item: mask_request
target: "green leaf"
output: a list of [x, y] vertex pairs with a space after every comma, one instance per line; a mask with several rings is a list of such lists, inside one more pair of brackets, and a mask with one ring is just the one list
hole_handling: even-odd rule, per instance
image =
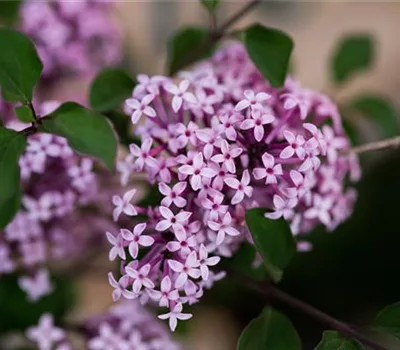
[[240, 350], [301, 350], [301, 341], [296, 331], [290, 321], [285, 316], [271, 308], [266, 308], [260, 316], [250, 322], [248, 326], [244, 330], [240, 336], [237, 349]]
[[213, 50], [213, 45], [208, 43], [208, 32], [205, 28], [197, 27], [188, 27], [182, 29], [169, 38], [167, 45], [167, 51], [168, 55], [167, 64], [169, 74], [172, 75], [181, 69], [191, 64], [200, 59], [210, 56]]
[[20, 171], [18, 163], [20, 155], [22, 154], [26, 146], [26, 141], [23, 135], [15, 131], [1, 127], [0, 128], [0, 210], [0, 229], [5, 227], [12, 219], [20, 207]]
[[334, 331], [325, 331], [323, 334], [323, 338], [314, 350], [363, 350], [365, 349], [360, 343], [355, 340], [343, 338], [338, 332]]
[[386, 307], [379, 313], [374, 321], [373, 325], [378, 328], [390, 334], [399, 339], [400, 339], [400, 302], [396, 303]]
[[54, 291], [50, 294], [45, 296], [35, 303], [29, 301], [26, 294], [18, 285], [17, 275], [4, 275], [0, 284], [0, 333], [15, 330], [23, 330], [30, 326], [37, 324], [38, 320], [42, 314], [48, 312], [53, 314], [56, 322], [60, 321], [71, 308], [74, 304], [76, 299], [73, 282], [71, 279], [63, 277], [52, 277], [51, 279], [54, 286]]
[[91, 84], [89, 99], [92, 109], [102, 112], [117, 109], [131, 94], [135, 84], [131, 77], [123, 70], [116, 68], [107, 68], [100, 72]]
[[4, 0], [0, 1], [0, 20], [3, 24], [10, 25], [15, 23], [18, 17], [18, 12], [22, 1], [20, 0]]
[[43, 66], [39, 58], [34, 45], [28, 37], [14, 30], [6, 28], [0, 28], [0, 84], [4, 99], [13, 102], [19, 101], [24, 102], [28, 102], [32, 100], [33, 89], [40, 77]]
[[232, 257], [223, 259], [222, 263], [224, 268], [226, 265], [228, 269], [250, 277], [257, 280], [264, 280], [266, 276], [266, 271], [263, 265], [256, 267], [254, 265], [255, 260], [256, 256], [256, 248], [251, 244], [246, 242], [242, 243], [239, 249]]
[[34, 122], [35, 120], [32, 111], [30, 107], [26, 105], [23, 105], [15, 108], [15, 112], [17, 116], [22, 122], [27, 123]]
[[220, 5], [220, 1], [218, 0], [201, 0], [202, 5], [210, 12], [214, 12], [218, 7]]
[[274, 220], [267, 219], [264, 215], [266, 211], [265, 209], [255, 208], [256, 209], [251, 209], [246, 212], [246, 222], [254, 241], [254, 243], [257, 249], [262, 256], [265, 264], [269, 273], [275, 282], [279, 281], [281, 278], [283, 273], [282, 269], [287, 266], [296, 251], [296, 244], [289, 226], [284, 219]]
[[117, 151], [117, 141], [115, 133], [109, 122], [103, 116], [85, 108], [78, 104], [73, 102], [67, 102], [62, 105], [55, 111], [48, 116], [42, 119], [42, 126], [40, 130], [65, 137], [68, 141], [70, 146], [76, 151], [83, 154], [96, 157], [102, 160], [109, 168], [113, 168], [115, 162]]
[[379, 126], [383, 133], [383, 137], [393, 137], [397, 135], [399, 130], [397, 120], [397, 111], [394, 105], [387, 100], [381, 97], [373, 95], [364, 95], [356, 97], [350, 104], [350, 107], [357, 112], [362, 114], [375, 124]]
[[342, 39], [334, 51], [331, 62], [332, 79], [336, 84], [342, 83], [349, 78], [357, 73], [364, 71], [371, 67], [374, 59], [374, 52], [373, 41], [371, 37], [367, 35], [354, 35], [352, 36], [348, 36]]
[[272, 86], [277, 87], [282, 86], [287, 75], [291, 54], [293, 49], [293, 40], [285, 33], [279, 30], [265, 27], [260, 24], [255, 24], [244, 30], [244, 43], [251, 59], [266, 79], [268, 79]]

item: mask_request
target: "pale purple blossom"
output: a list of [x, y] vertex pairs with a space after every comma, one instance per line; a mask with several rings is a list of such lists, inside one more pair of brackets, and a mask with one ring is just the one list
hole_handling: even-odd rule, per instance
[[172, 311], [166, 314], [159, 315], [158, 318], [159, 318], [163, 320], [169, 319], [169, 324], [171, 331], [175, 331], [175, 330], [177, 326], [177, 320], [187, 320], [191, 318], [193, 314], [186, 313], [182, 313], [183, 307], [181, 303], [177, 303], [172, 310]]
[[159, 192], [165, 196], [161, 202], [161, 205], [168, 207], [173, 203], [175, 205], [179, 208], [183, 208], [186, 205], [187, 201], [184, 197], [181, 196], [182, 194], [185, 190], [187, 186], [187, 182], [177, 182], [172, 188], [172, 189], [167, 185], [164, 183], [160, 183], [159, 186]]
[[53, 286], [50, 280], [49, 273], [47, 269], [39, 269], [33, 277], [27, 276], [23, 276], [19, 277], [18, 281], [19, 287], [27, 293], [28, 299], [32, 302], [36, 302], [44, 296], [50, 294], [53, 290]]
[[253, 171], [253, 176], [258, 180], [265, 178], [266, 178], [265, 183], [266, 184], [276, 184], [278, 183], [277, 176], [279, 176], [283, 175], [282, 166], [281, 164], [275, 164], [275, 158], [271, 155], [266, 152], [262, 155], [262, 162], [264, 166], [264, 168], [255, 168]]
[[129, 266], [126, 267], [126, 272], [130, 278], [131, 277], [134, 281], [132, 286], [133, 288], [133, 292], [137, 293], [141, 290], [142, 286], [146, 288], [154, 288], [154, 284], [150, 278], [148, 276], [150, 272], [151, 266], [147, 264], [139, 268], [135, 269]]
[[154, 95], [150, 94], [144, 96], [141, 101], [137, 101], [139, 100], [133, 98], [131, 99], [126, 100], [126, 104], [131, 110], [131, 120], [133, 124], [137, 124], [139, 120], [143, 114], [149, 117], [153, 117], [157, 116], [155, 110], [151, 107], [149, 105], [152, 101], [154, 99]]
[[245, 90], [244, 93], [245, 98], [243, 100], [239, 101], [235, 108], [235, 110], [239, 112], [240, 111], [249, 107], [253, 110], [258, 108], [262, 108], [262, 103], [267, 100], [270, 99], [270, 95], [264, 92], [260, 92], [256, 94], [251, 90]]
[[137, 215], [137, 211], [134, 206], [130, 203], [132, 199], [136, 192], [136, 189], [131, 189], [133, 190], [128, 191], [124, 194], [122, 198], [120, 196], [114, 195], [112, 199], [113, 203], [116, 207], [113, 212], [113, 217], [114, 221], [118, 221], [119, 216], [123, 213], [129, 216], [133, 216]]
[[179, 293], [177, 289], [173, 287], [171, 279], [169, 276], [166, 276], [162, 279], [160, 287], [160, 291], [156, 290], [148, 289], [147, 291], [152, 299], [158, 302], [160, 307], [169, 307], [171, 301], [174, 302], [178, 300], [179, 298]]
[[40, 350], [49, 350], [53, 349], [54, 345], [61, 342], [65, 337], [65, 332], [61, 329], [54, 326], [54, 321], [52, 315], [48, 313], [42, 315], [37, 326], [31, 327], [27, 329], [26, 334], [29, 339], [35, 342], [38, 346]]
[[[360, 175], [357, 157], [344, 154], [350, 144], [340, 125], [340, 118], [331, 101], [323, 98], [321, 94], [303, 88], [290, 77], [280, 89], [271, 86], [257, 70], [241, 44], [232, 44], [218, 50], [211, 58], [192, 67], [188, 72], [179, 72], [176, 78], [139, 76], [139, 86], [134, 89], [132, 98], [139, 101], [149, 93], [155, 96], [148, 105], [155, 110], [155, 117], [142, 114], [143, 124], [135, 127], [135, 134], [141, 139], [141, 146], [131, 146], [131, 153], [120, 166], [123, 183], [128, 183], [131, 176], [145, 176], [150, 184], [159, 192], [151, 206], [135, 206], [137, 212], [146, 216], [146, 227], [140, 233], [155, 240], [147, 246], [135, 245], [132, 262], [121, 261], [121, 271], [128, 284], [122, 288], [116, 281], [111, 281], [118, 294], [129, 289], [142, 303], [153, 302], [170, 310], [162, 318], [169, 319], [174, 330], [184, 305], [198, 303], [207, 288], [226, 275], [215, 268], [221, 258], [232, 257], [244, 241], [251, 241], [245, 218], [246, 210], [254, 208], [266, 208], [266, 218], [273, 220], [282, 218], [288, 222], [300, 249], [304, 248], [305, 234], [322, 222], [331, 231], [349, 216], [356, 197], [353, 190], [347, 188], [346, 179], [356, 181]], [[119, 243], [114, 236], [112, 255], [116, 256], [128, 248], [132, 241], [129, 230]], [[125, 229], [144, 221], [133, 216], [121, 221]], [[152, 282], [143, 288], [145, 278]]]
[[146, 235], [142, 235], [142, 234], [146, 227], [146, 223], [140, 223], [135, 226], [132, 232], [126, 229], [122, 229], [120, 232], [121, 236], [125, 241], [129, 243], [128, 249], [130, 254], [133, 258], [137, 257], [139, 250], [139, 246], [145, 247], [149, 247], [154, 243], [154, 239], [150, 236]]
[[189, 92], [188, 93], [188, 89], [190, 84], [188, 80], [184, 80], [180, 82], [178, 86], [172, 83], [167, 83], [164, 87], [167, 91], [173, 95], [172, 103], [172, 107], [175, 112], [176, 112], [181, 108], [184, 101], [194, 104], [197, 102], [196, 98], [193, 93]]
[[200, 270], [198, 268], [200, 264], [197, 258], [195, 251], [192, 251], [187, 257], [184, 263], [174, 260], [168, 260], [168, 263], [171, 269], [177, 273], [178, 273], [178, 277], [176, 279], [175, 283], [175, 287], [178, 288], [184, 286], [189, 277], [189, 276], [195, 279], [199, 278], [201, 274]]

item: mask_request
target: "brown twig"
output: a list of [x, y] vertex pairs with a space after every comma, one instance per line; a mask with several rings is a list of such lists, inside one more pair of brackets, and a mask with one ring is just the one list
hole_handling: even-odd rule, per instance
[[376, 343], [344, 322], [340, 321], [308, 304], [294, 297], [283, 291], [274, 285], [269, 284], [265, 286], [261, 283], [243, 275], [239, 275], [235, 272], [230, 271], [229, 275], [240, 282], [246, 285], [268, 299], [274, 299], [302, 312], [324, 324], [328, 325], [331, 328], [336, 330], [344, 336], [348, 338], [353, 338], [368, 347], [374, 350], [389, 350], [381, 345]]
[[241, 9], [224, 23], [220, 27], [217, 32], [221, 35], [225, 34], [226, 31], [239, 20], [249, 12], [256, 6], [261, 3], [261, 0], [252, 0]]
[[392, 138], [374, 142], [368, 143], [364, 145], [354, 147], [350, 149], [345, 151], [344, 154], [350, 154], [352, 153], [359, 154], [368, 152], [378, 150], [389, 148], [396, 148], [400, 147], [400, 136], [397, 136]]

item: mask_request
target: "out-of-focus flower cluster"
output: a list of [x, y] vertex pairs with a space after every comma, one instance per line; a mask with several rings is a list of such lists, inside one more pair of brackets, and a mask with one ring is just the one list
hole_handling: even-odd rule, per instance
[[[19, 285], [27, 293], [30, 300], [35, 301], [52, 291], [52, 286], [48, 272], [45, 267], [47, 263], [56, 260], [72, 259], [83, 253], [90, 241], [94, 239], [93, 232], [100, 232], [95, 219], [87, 215], [83, 221], [77, 208], [84, 205], [90, 205], [94, 200], [97, 189], [97, 178], [93, 170], [93, 163], [91, 159], [79, 156], [73, 152], [64, 138], [42, 133], [38, 133], [28, 137], [26, 150], [19, 161], [21, 171], [22, 191], [22, 208], [1, 234], [0, 243], [0, 275], [23, 270], [25, 275], [19, 277]], [[14, 119], [5, 117], [5, 127], [19, 131], [29, 126]], [[58, 106], [58, 102], [47, 102], [36, 108], [38, 114], [44, 115], [49, 113]], [[101, 240], [100, 236], [96, 235], [96, 240]]]
[[357, 181], [360, 175], [357, 157], [345, 155], [350, 142], [344, 133], [337, 107], [328, 97], [302, 87], [292, 79], [287, 79], [283, 88], [273, 88], [259, 73], [240, 44], [232, 44], [216, 52], [212, 58], [199, 64], [189, 71], [181, 72], [176, 80], [167, 77], [139, 75], [132, 97], [125, 102], [125, 110], [130, 115], [142, 142], [140, 147], [132, 143], [128, 157], [118, 164], [122, 183], [127, 185], [132, 174], [140, 172], [147, 174], [148, 181], [158, 187], [162, 199], [157, 206], [144, 208], [133, 205], [136, 189], [130, 189], [122, 196], [114, 196], [114, 221], [131, 217], [131, 226], [124, 225], [119, 232], [106, 234], [112, 246], [109, 259], [121, 258], [121, 276], [118, 280], [110, 273], [109, 277], [115, 301], [122, 296], [128, 299], [140, 298], [143, 303], [151, 300], [169, 310], [159, 318], [168, 320], [173, 331], [178, 321], [188, 319], [191, 315], [182, 312], [183, 305], [196, 303], [205, 289], [224, 276], [211, 270], [224, 257], [230, 257], [244, 240], [251, 240], [244, 218], [245, 211], [250, 208], [263, 207], [271, 209], [265, 216], [271, 219], [285, 218], [299, 241], [299, 249], [309, 248], [302, 240], [302, 235], [321, 223], [331, 231], [350, 215], [356, 196], [354, 189], [346, 189], [346, 180]]
[[[176, 350], [180, 349], [179, 344], [173, 341], [166, 329], [153, 315], [148, 312], [138, 303], [134, 301], [125, 301], [114, 306], [106, 313], [102, 315], [96, 316], [84, 321], [80, 328], [86, 338], [85, 344], [85, 348], [89, 350], [129, 350], [133, 349], [148, 350]], [[52, 315], [50, 314], [44, 314], [40, 319], [38, 325], [30, 328], [26, 332], [27, 337], [38, 345], [39, 350], [47, 350], [51, 349], [64, 350], [73, 350], [72, 346], [68, 339], [66, 331], [55, 326]]]
[[121, 59], [121, 37], [113, 17], [113, 3], [109, 1], [88, 0], [72, 1], [55, 0], [43, 1], [29, 1], [24, 2], [21, 7], [19, 29], [26, 33], [34, 42], [44, 67], [42, 77], [50, 79], [65, 75], [93, 75], [103, 66], [118, 64]]

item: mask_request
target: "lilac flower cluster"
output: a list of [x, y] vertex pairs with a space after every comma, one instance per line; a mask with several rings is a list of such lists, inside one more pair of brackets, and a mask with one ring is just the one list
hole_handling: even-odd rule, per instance
[[[91, 159], [76, 155], [68, 145], [66, 139], [52, 135], [39, 133], [28, 137], [26, 150], [20, 159], [19, 163], [21, 171], [22, 191], [22, 208], [2, 232], [0, 240], [0, 275], [22, 270], [26, 274], [19, 277], [19, 285], [27, 294], [29, 299], [34, 302], [52, 291], [52, 285], [46, 266], [48, 262], [55, 260], [71, 259], [81, 253], [93, 236], [87, 232], [92, 233], [94, 229], [84, 232], [89, 227], [80, 227], [76, 224], [79, 219], [79, 213], [75, 211], [78, 206], [89, 204], [93, 200], [97, 190], [97, 178], [92, 168], [93, 164]], [[5, 127], [19, 131], [30, 125], [8, 118], [5, 122]], [[49, 113], [58, 106], [58, 102], [48, 102], [42, 104], [37, 110], [39, 114], [44, 115]], [[86, 222], [94, 222], [88, 217]]]
[[245, 221], [245, 211], [250, 208], [263, 207], [272, 209], [265, 216], [271, 219], [285, 218], [299, 242], [299, 249], [309, 248], [300, 237], [322, 222], [331, 231], [350, 215], [356, 196], [354, 189], [345, 189], [346, 178], [356, 182], [360, 175], [357, 158], [343, 153], [350, 145], [341, 125], [341, 118], [334, 103], [324, 95], [301, 87], [297, 82], [289, 78], [283, 88], [273, 88], [261, 75], [250, 60], [241, 44], [233, 44], [221, 49], [210, 59], [199, 64], [189, 71], [180, 73], [177, 80], [161, 76], [150, 77], [140, 74], [132, 97], [126, 101], [125, 109], [130, 115], [142, 142], [140, 147], [134, 144], [130, 145], [130, 154], [118, 164], [122, 184], [127, 185], [132, 174], [144, 171], [151, 184], [157, 185], [162, 198], [156, 207], [143, 208], [132, 204], [135, 196], [135, 189], [128, 190], [122, 197], [114, 196], [114, 219], [124, 227], [116, 234], [106, 233], [111, 246], [110, 259], [121, 258], [121, 276], [118, 280], [110, 273], [109, 278], [115, 301], [122, 296], [128, 299], [140, 298], [144, 302], [151, 300], [170, 311], [160, 315], [160, 319], [169, 319], [170, 328], [174, 330], [178, 320], [187, 320], [191, 315], [182, 312], [183, 305], [197, 302], [204, 290], [224, 275], [210, 270], [224, 257], [230, 257], [244, 240], [251, 240]]
[[120, 62], [121, 42], [120, 34], [112, 16], [113, 4], [109, 1], [87, 0], [74, 1], [52, 0], [44, 1], [25, 1], [21, 7], [20, 14], [20, 29], [28, 35], [34, 42], [44, 66], [43, 77], [53, 79], [62, 75], [92, 75], [104, 66], [117, 64]]
[[[89, 350], [128, 350], [132, 349], [149, 350], [177, 350], [181, 348], [179, 344], [171, 339], [169, 333], [163, 325], [155, 319], [153, 315], [148, 312], [138, 303], [134, 301], [125, 301], [114, 306], [105, 314], [93, 317], [85, 321], [81, 327], [83, 329], [85, 337], [85, 347]], [[28, 329], [26, 333], [27, 337], [38, 345], [39, 350], [48, 350], [52, 349], [63, 350], [72, 350], [72, 346], [68, 339], [66, 332], [62, 329], [55, 326], [52, 315], [50, 314], [44, 314], [40, 319], [38, 325]]]

